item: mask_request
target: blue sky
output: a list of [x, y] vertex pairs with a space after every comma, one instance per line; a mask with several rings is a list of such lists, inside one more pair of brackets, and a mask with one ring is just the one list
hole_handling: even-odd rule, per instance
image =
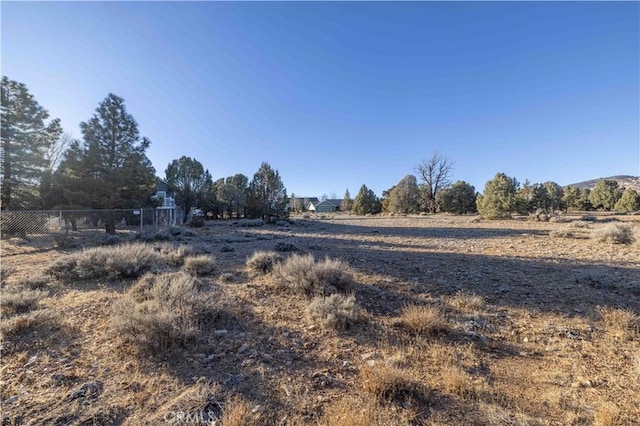
[[453, 180], [467, 180], [479, 190], [498, 172], [533, 182], [552, 180], [562, 184], [617, 174], [640, 175], [640, 2], [460, 2], [354, 3], [82, 2], [1, 2], [1, 74], [26, 84], [40, 104], [62, 120], [65, 131], [80, 137], [79, 122], [88, 120], [109, 91], [124, 98], [142, 133], [153, 142], [147, 154], [161, 177], [169, 161], [184, 155], [196, 158], [217, 178], [242, 172], [251, 178], [264, 160], [280, 172], [289, 194], [342, 197], [347, 187], [354, 196], [363, 183], [379, 194], [403, 178], [436, 149], [454, 162]]

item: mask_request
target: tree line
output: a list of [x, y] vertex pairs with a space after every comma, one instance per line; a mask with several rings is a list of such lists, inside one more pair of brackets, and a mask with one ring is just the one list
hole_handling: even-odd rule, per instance
[[[145, 153], [152, 142], [140, 134], [137, 123], [132, 115], [128, 113], [123, 99], [111, 93], [101, 102], [88, 120], [80, 123], [82, 139], [76, 140], [63, 133], [59, 118], [49, 120], [49, 113], [34, 98], [25, 85], [3, 76], [1, 86], [1, 206], [2, 210], [51, 209], [127, 209], [158, 206], [159, 202], [155, 197], [158, 183], [155, 170]], [[260, 217], [269, 220], [286, 214], [287, 194], [278, 172], [267, 163], [262, 164], [251, 180], [242, 173], [213, 181], [210, 173], [197, 160], [184, 156], [169, 163], [165, 171], [165, 181], [187, 217], [192, 208], [197, 207], [214, 215]], [[105, 232], [115, 233], [115, 215], [104, 214]]]
[[[49, 114], [34, 98], [25, 85], [3, 76], [1, 87], [1, 210], [50, 209], [127, 209], [156, 206], [162, 201], [155, 198], [158, 182], [155, 169], [146, 155], [151, 143], [148, 138], [141, 136], [135, 119], [127, 112], [123, 98], [109, 93], [87, 121], [80, 123], [82, 139], [76, 140], [64, 133], [59, 119], [49, 119]], [[478, 193], [473, 186], [464, 181], [451, 182], [453, 162], [435, 150], [431, 156], [416, 166], [417, 176], [410, 174], [382, 193], [381, 198], [363, 184], [352, 202], [348, 189], [341, 203], [341, 210], [363, 215], [383, 212], [407, 214], [447, 212], [457, 214], [479, 213], [486, 218], [500, 218], [515, 213], [549, 212], [568, 209], [633, 211], [640, 210], [640, 195], [632, 189], [621, 190], [615, 180], [601, 180], [593, 190], [571, 187], [563, 188], [554, 182], [532, 184], [526, 180], [522, 185], [515, 179], [500, 173], [486, 183], [483, 193]], [[250, 217], [271, 220], [286, 216], [289, 211], [301, 210], [301, 200], [287, 197], [287, 191], [277, 170], [264, 161], [251, 179], [240, 173], [214, 181], [209, 171], [196, 159], [183, 156], [170, 162], [166, 168], [164, 180], [184, 213], [185, 221], [192, 209], [198, 209], [213, 218]], [[114, 233], [116, 216], [106, 215], [104, 219], [106, 232]]]

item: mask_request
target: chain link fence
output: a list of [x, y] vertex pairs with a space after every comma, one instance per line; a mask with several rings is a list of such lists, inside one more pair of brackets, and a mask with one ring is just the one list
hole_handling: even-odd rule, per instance
[[[0, 248], [3, 256], [62, 247], [67, 247], [114, 242], [120, 239], [132, 238], [137, 234], [144, 234], [153, 233], [168, 229], [181, 223], [182, 218], [176, 208], [142, 208], [140, 209], [105, 210], [60, 210], [38, 211], [1, 211], [0, 216]], [[106, 234], [106, 227], [107, 223], [115, 224], [116, 236]]]

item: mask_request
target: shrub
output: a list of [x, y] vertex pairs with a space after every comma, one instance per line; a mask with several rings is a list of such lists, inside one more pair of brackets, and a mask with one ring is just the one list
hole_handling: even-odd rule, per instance
[[330, 329], [346, 329], [359, 320], [359, 310], [356, 304], [354, 295], [346, 296], [339, 294], [333, 294], [327, 297], [319, 296], [311, 300], [306, 309], [307, 316], [316, 324], [323, 328]]
[[15, 267], [3, 265], [0, 268], [0, 284], [4, 286], [7, 282], [8, 278], [15, 273], [16, 270]]
[[440, 308], [436, 306], [423, 306], [413, 305], [405, 307], [397, 323], [400, 327], [410, 332], [417, 334], [434, 334], [440, 332], [446, 331], [448, 328], [445, 318]]
[[606, 242], [622, 244], [629, 244], [634, 240], [633, 235], [633, 229], [631, 225], [627, 224], [614, 223], [610, 223], [601, 228], [595, 229], [592, 233], [592, 237], [599, 242]]
[[463, 310], [471, 310], [475, 311], [483, 309], [485, 306], [485, 302], [482, 296], [467, 293], [463, 291], [458, 291], [450, 300], [450, 304], [455, 308]]
[[424, 402], [427, 398], [427, 392], [426, 388], [422, 382], [413, 378], [406, 372], [397, 368], [385, 365], [377, 365], [371, 368], [367, 367], [362, 370], [361, 374], [364, 380], [363, 387], [365, 391], [373, 396], [378, 402], [394, 402], [402, 404], [409, 402]]
[[125, 340], [136, 344], [141, 350], [152, 354], [185, 346], [200, 336], [205, 327], [212, 324], [219, 314], [212, 293], [205, 290], [203, 284], [196, 278], [181, 272], [157, 275], [147, 274], [138, 281], [124, 296], [122, 300], [114, 305], [113, 318], [114, 327]]
[[267, 274], [271, 272], [276, 264], [282, 261], [282, 256], [274, 252], [261, 251], [257, 251], [252, 254], [252, 256], [247, 259], [246, 264], [250, 271], [260, 274]]
[[29, 275], [18, 281], [18, 285], [24, 288], [32, 290], [47, 290], [50, 278], [44, 275]]
[[106, 277], [110, 279], [137, 277], [150, 270], [162, 261], [162, 256], [149, 245], [133, 243], [125, 245], [91, 248], [78, 253], [65, 256], [52, 263], [44, 272], [57, 278], [76, 279], [96, 279]]
[[0, 306], [2, 309], [2, 316], [8, 316], [25, 313], [36, 309], [39, 301], [48, 295], [47, 292], [40, 290], [34, 290], [19, 288], [15, 288], [8, 290], [4, 290], [1, 298], [0, 299]]
[[338, 291], [345, 292], [349, 291], [352, 283], [352, 275], [347, 264], [339, 260], [334, 260], [327, 258], [323, 262], [316, 263], [312, 255], [300, 255], [294, 254], [283, 262], [276, 265], [273, 270], [276, 280], [282, 285], [307, 296], [332, 294]]
[[15, 336], [27, 331], [50, 325], [54, 322], [57, 316], [54, 312], [48, 309], [38, 309], [19, 315], [8, 318], [3, 318], [0, 322], [0, 338], [5, 338], [11, 336]]
[[602, 319], [604, 326], [605, 332], [612, 337], [624, 340], [630, 339], [640, 334], [640, 316], [628, 309], [622, 309], [610, 307], [598, 307], [597, 311]]
[[214, 272], [216, 266], [215, 259], [212, 255], [202, 254], [204, 255], [192, 256], [185, 258], [183, 269], [186, 272], [193, 275], [208, 275]]
[[182, 266], [184, 263], [185, 257], [194, 253], [192, 247], [185, 245], [176, 245], [165, 243], [155, 248], [159, 252], [164, 261], [168, 264], [174, 266]]
[[222, 421], [225, 426], [252, 426], [260, 424], [256, 414], [252, 412], [252, 407], [250, 403], [241, 397], [235, 396], [228, 399], [225, 403], [222, 410]]

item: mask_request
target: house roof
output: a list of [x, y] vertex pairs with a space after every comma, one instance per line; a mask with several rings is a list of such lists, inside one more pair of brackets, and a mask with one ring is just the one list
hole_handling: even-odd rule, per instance
[[325, 200], [315, 204], [313, 204], [317, 207], [323, 205], [330, 205], [334, 207], [338, 207], [333, 203], [328, 200]]

